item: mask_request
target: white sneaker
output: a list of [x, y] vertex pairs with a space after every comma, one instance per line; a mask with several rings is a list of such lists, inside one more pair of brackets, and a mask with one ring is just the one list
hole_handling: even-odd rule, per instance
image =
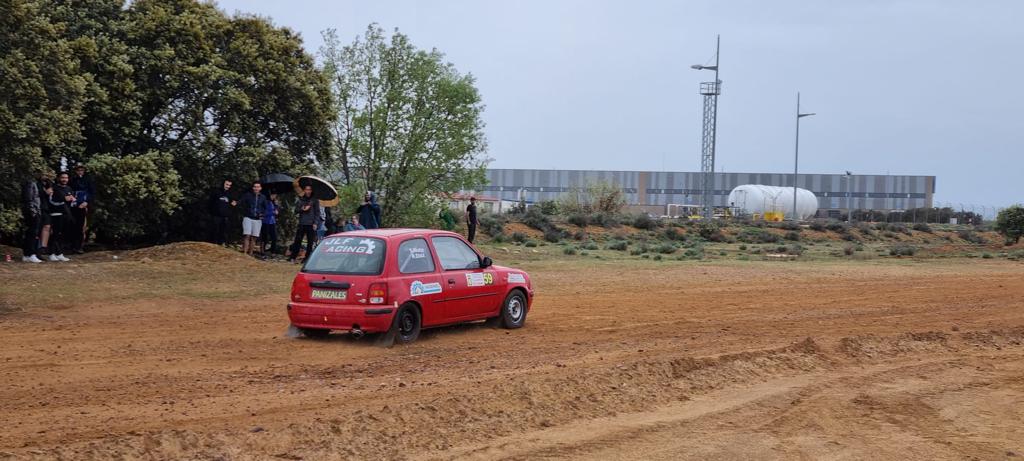
[[56, 254], [51, 254], [50, 256], [49, 254], [48, 260], [52, 262], [59, 262], [61, 261]]
[[66, 257], [62, 254], [58, 255], [57, 254], [58, 259], [63, 262], [67, 262], [71, 261], [71, 259]]
[[40, 263], [43, 261], [37, 258], [37, 256], [33, 254], [32, 256], [22, 258], [22, 261], [26, 263]]

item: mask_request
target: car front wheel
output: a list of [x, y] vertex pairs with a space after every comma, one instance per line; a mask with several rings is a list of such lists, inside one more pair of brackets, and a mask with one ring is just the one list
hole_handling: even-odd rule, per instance
[[520, 290], [514, 290], [507, 295], [503, 304], [501, 314], [502, 326], [507, 329], [521, 328], [525, 323], [527, 312], [527, 305], [525, 296]]

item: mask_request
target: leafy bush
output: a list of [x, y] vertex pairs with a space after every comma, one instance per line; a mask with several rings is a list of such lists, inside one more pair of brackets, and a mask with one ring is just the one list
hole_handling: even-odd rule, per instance
[[168, 153], [150, 153], [117, 157], [110, 155], [97, 155], [87, 165], [98, 183], [103, 185], [99, 199], [100, 205], [90, 217], [92, 225], [104, 240], [119, 240], [148, 235], [158, 235], [157, 231], [165, 226], [157, 225], [164, 217], [176, 212], [183, 197], [179, 187], [179, 176], [173, 166], [173, 156]]
[[655, 247], [654, 250], [655, 252], [663, 254], [671, 254], [675, 252], [677, 248], [670, 244], [663, 244]]
[[563, 237], [565, 237], [565, 231], [552, 227], [544, 230], [543, 237], [545, 241], [553, 243], [557, 243], [562, 240]]
[[599, 247], [595, 242], [591, 241], [590, 241], [583, 245], [582, 244], [582, 248], [588, 250], [594, 251], [599, 249]]
[[890, 248], [889, 253], [892, 256], [912, 256], [916, 253], [917, 249], [915, 247], [908, 245], [896, 245]]
[[848, 245], [844, 247], [843, 252], [846, 256], [850, 256], [854, 254], [855, 250], [855, 247], [851, 245]]
[[1020, 205], [1014, 205], [1002, 210], [998, 213], [994, 229], [998, 232], [1003, 235], [1006, 241], [1016, 244], [1024, 234], [1024, 208]]
[[704, 257], [704, 251], [702, 247], [698, 247], [692, 248], [686, 250], [683, 254], [686, 258], [696, 259], [700, 259]]
[[571, 213], [567, 218], [567, 222], [571, 224], [575, 225], [579, 227], [587, 227], [590, 223], [590, 215], [583, 213]]
[[842, 222], [834, 221], [830, 222], [825, 226], [827, 230], [838, 233], [847, 233], [849, 230], [849, 225]]
[[615, 214], [606, 212], [597, 212], [590, 215], [589, 220], [592, 225], [596, 225], [608, 228], [616, 227], [620, 224]]
[[653, 257], [653, 260], [657, 261], [661, 261], [663, 258], [661, 254], [658, 254]]
[[959, 230], [958, 233], [959, 238], [973, 244], [983, 244], [987, 243], [985, 239], [972, 230]]
[[583, 186], [574, 186], [559, 198], [558, 207], [565, 213], [590, 213], [597, 212], [613, 214], [619, 213], [626, 202], [622, 187], [615, 183], [603, 180], [589, 182]]
[[653, 230], [657, 228], [659, 224], [657, 220], [650, 218], [646, 213], [642, 213], [636, 215], [633, 219], [632, 226], [639, 229], [648, 230]]
[[793, 231], [789, 231], [784, 235], [784, 239], [786, 240], [793, 241], [799, 241], [801, 236], [800, 233]]
[[524, 246], [529, 248], [533, 248], [538, 246], [538, 244], [537, 242], [532, 240], [529, 240], [524, 243]]
[[679, 232], [677, 228], [673, 226], [667, 228], [663, 231], [663, 235], [667, 240], [674, 241], [678, 241], [685, 240], [685, 236]]
[[540, 213], [544, 215], [549, 216], [555, 215], [559, 213], [559, 208], [557, 202], [552, 200], [545, 200], [547, 201], [542, 201], [536, 204], [534, 208], [536, 208]]
[[507, 220], [504, 216], [487, 213], [480, 216], [479, 223], [481, 230], [485, 233], [493, 237], [496, 237], [504, 234]]
[[568, 246], [564, 248], [563, 249], [563, 254], [568, 255], [576, 255], [577, 253], [577, 249], [573, 246]]
[[755, 228], [744, 228], [737, 236], [737, 240], [747, 243], [774, 243], [780, 241], [777, 235], [763, 229]]
[[698, 235], [703, 239], [710, 242], [722, 242], [726, 240], [726, 238], [717, 224], [713, 222], [701, 222], [698, 227]]
[[573, 239], [579, 241], [581, 241], [587, 239], [587, 234], [584, 230], [579, 230], [574, 233], [573, 234]]
[[983, 259], [992, 259], [993, 257], [993, 255], [989, 253], [985, 252], [987, 253], [983, 253], [982, 256]]
[[608, 244], [605, 248], [609, 250], [622, 251], [626, 251], [628, 248], [628, 243], [625, 241], [615, 241]]
[[519, 232], [514, 232], [511, 236], [512, 241], [518, 243], [524, 243], [528, 240], [528, 236], [526, 234]]
[[773, 223], [771, 227], [792, 231], [799, 231], [802, 229], [799, 224], [791, 221], [782, 221], [784, 222]]
[[523, 216], [522, 219], [523, 224], [535, 229], [543, 231], [552, 227], [553, 225], [547, 215], [543, 214], [540, 209], [541, 208], [535, 206], [530, 208]]
[[826, 230], [826, 225], [819, 221], [815, 221], [811, 223], [810, 222], [809, 228], [813, 230], [821, 232]]
[[787, 254], [799, 256], [803, 254], [804, 250], [805, 250], [804, 247], [798, 244], [793, 244], [787, 247]]
[[926, 223], [916, 223], [912, 226], [913, 230], [929, 233], [933, 233], [933, 229]]
[[747, 250], [747, 245], [740, 245], [739, 248], [739, 250]]

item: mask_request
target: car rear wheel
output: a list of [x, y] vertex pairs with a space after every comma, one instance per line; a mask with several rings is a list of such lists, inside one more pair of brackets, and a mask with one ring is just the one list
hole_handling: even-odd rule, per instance
[[329, 334], [331, 330], [325, 329], [318, 329], [304, 328], [300, 328], [301, 333], [308, 338], [315, 339], [319, 339], [326, 338]]
[[407, 344], [415, 341], [419, 336], [421, 329], [421, 319], [419, 311], [414, 305], [403, 305], [396, 314], [391, 329], [395, 339], [395, 341], [401, 344]]
[[527, 305], [525, 296], [520, 290], [514, 290], [507, 295], [502, 306], [501, 319], [503, 328], [512, 329], [521, 328], [525, 323], [527, 312]]

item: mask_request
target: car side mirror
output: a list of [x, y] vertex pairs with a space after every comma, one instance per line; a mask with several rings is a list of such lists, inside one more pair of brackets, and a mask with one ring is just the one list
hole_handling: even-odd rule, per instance
[[489, 267], [493, 265], [493, 260], [489, 257], [486, 256], [482, 258], [481, 264], [481, 268], [485, 268]]

